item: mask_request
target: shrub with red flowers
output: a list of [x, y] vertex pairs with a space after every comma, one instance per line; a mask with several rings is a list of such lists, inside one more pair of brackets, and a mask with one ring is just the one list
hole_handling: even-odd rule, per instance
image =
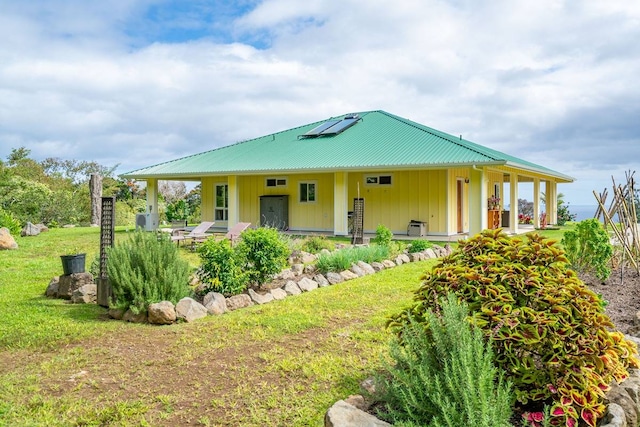
[[529, 215], [524, 214], [520, 213], [518, 216], [518, 222], [521, 224], [532, 224], [532, 217]]
[[[432, 270], [423, 276], [423, 284], [415, 293], [413, 306], [391, 318], [388, 324], [400, 334], [403, 325], [411, 320], [425, 323], [428, 310], [438, 310], [441, 297], [450, 293], [468, 304], [470, 322], [483, 330], [484, 336], [492, 341], [496, 364], [513, 384], [518, 409], [523, 412], [525, 422], [535, 427], [546, 421], [555, 426], [575, 427], [580, 422], [592, 427], [605, 412], [604, 395], [613, 379], [620, 382], [628, 376], [627, 368], [639, 366], [636, 346], [621, 333], [611, 330], [614, 326], [604, 311], [603, 301], [582, 282], [574, 271], [567, 268], [568, 260], [563, 251], [554, 241], [535, 234], [511, 238], [499, 230], [487, 230], [461, 243], [453, 254], [441, 260]], [[549, 419], [545, 421], [542, 409], [548, 407]]]

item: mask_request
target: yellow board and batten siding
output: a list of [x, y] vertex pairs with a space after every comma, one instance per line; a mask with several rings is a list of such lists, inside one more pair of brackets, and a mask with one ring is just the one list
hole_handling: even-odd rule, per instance
[[[364, 230], [368, 233], [374, 233], [379, 223], [386, 226], [395, 234], [405, 234], [410, 220], [417, 220], [427, 222], [428, 232], [432, 234], [446, 233], [446, 205], [447, 197], [446, 190], [447, 172], [443, 170], [416, 170], [414, 171], [378, 172], [349, 172], [349, 207], [353, 208], [353, 199], [358, 196], [358, 184], [361, 197], [365, 199], [364, 218]], [[366, 185], [366, 177], [373, 176], [387, 176], [392, 176], [391, 185]]]

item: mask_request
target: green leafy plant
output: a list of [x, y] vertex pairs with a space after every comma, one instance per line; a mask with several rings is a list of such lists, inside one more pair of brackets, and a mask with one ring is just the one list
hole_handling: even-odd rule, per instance
[[286, 241], [283, 239], [275, 228], [264, 227], [253, 229], [248, 229], [241, 234], [241, 238], [236, 248], [245, 263], [244, 268], [248, 272], [250, 282], [261, 284], [265, 283], [286, 266], [290, 252]]
[[244, 261], [239, 252], [234, 250], [230, 241], [226, 239], [222, 240], [209, 239], [198, 247], [198, 252], [201, 262], [201, 266], [197, 274], [205, 285], [205, 292], [213, 291], [221, 293], [227, 296], [238, 294], [243, 292], [246, 288], [249, 278], [248, 272], [243, 271], [242, 267]]
[[565, 250], [568, 259], [572, 268], [579, 272], [592, 272], [601, 280], [606, 280], [609, 276], [611, 272], [609, 265], [613, 252], [613, 248], [611, 244], [607, 233], [600, 222], [595, 218], [580, 221], [573, 230], [566, 231], [561, 242]]
[[21, 230], [21, 225], [19, 220], [14, 217], [12, 213], [1, 208], [0, 209], [0, 228], [6, 227], [12, 235], [16, 236], [20, 234]]
[[166, 300], [176, 303], [182, 298], [190, 294], [189, 281], [189, 267], [187, 262], [179, 257], [177, 246], [170, 241], [170, 237], [137, 231], [130, 235], [126, 241], [119, 243], [114, 247], [108, 249], [108, 259], [107, 270], [113, 290], [113, 306], [122, 309], [130, 309], [136, 314], [146, 311], [149, 304]]
[[421, 252], [428, 248], [432, 247], [432, 243], [427, 240], [414, 240], [410, 243], [409, 250], [410, 253], [414, 253]]
[[392, 240], [393, 234], [390, 229], [383, 225], [379, 224], [376, 229], [376, 235], [373, 242], [379, 245], [388, 247]]
[[440, 298], [440, 310], [438, 314], [427, 311], [424, 324], [411, 319], [403, 325], [401, 332], [402, 340], [393, 340], [390, 347], [391, 364], [387, 364], [385, 372], [377, 377], [380, 393], [379, 399], [385, 403], [385, 410], [380, 414], [396, 425], [411, 426], [440, 426], [457, 427], [466, 425], [481, 427], [510, 427], [512, 397], [509, 383], [503, 380], [503, 373], [496, 368], [493, 362], [494, 355], [489, 341], [485, 341], [481, 330], [468, 323], [468, 304], [458, 302], [452, 293], [445, 298]]
[[487, 230], [461, 243], [451, 256], [444, 258], [429, 272], [424, 275], [421, 287], [416, 291], [412, 307], [392, 317], [388, 325], [398, 329], [413, 319], [428, 324], [427, 310], [440, 306], [439, 298], [451, 292], [469, 305], [471, 323], [482, 329], [486, 338], [493, 339], [496, 363], [513, 384], [516, 400], [523, 409], [538, 413], [546, 403], [551, 407], [551, 424], [573, 427], [580, 420], [592, 427], [604, 412], [603, 396], [612, 380], [621, 381], [628, 377], [627, 367], [638, 367], [635, 344], [625, 339], [622, 333], [609, 330], [614, 326], [605, 313], [600, 298], [585, 286], [574, 271], [567, 268], [568, 259], [556, 242], [532, 233], [523, 238], [510, 238], [499, 230]]
[[325, 236], [319, 235], [314, 236], [309, 236], [305, 238], [302, 244], [301, 248], [303, 251], [315, 254], [319, 253], [322, 249], [326, 249], [331, 251], [335, 249], [335, 244], [329, 240]]

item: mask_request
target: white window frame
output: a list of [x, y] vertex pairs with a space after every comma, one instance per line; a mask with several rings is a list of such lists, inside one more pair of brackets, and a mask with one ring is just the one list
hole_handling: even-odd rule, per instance
[[[389, 187], [393, 186], [394, 176], [390, 173], [381, 173], [379, 174], [368, 174], [364, 176], [364, 185], [369, 186]], [[388, 177], [391, 183], [385, 184], [381, 184], [380, 182], [382, 177]]]
[[[214, 221], [228, 221], [228, 183], [216, 183], [214, 187], [215, 188], [214, 193]], [[223, 206], [218, 206], [218, 187], [223, 187], [224, 194], [223, 197]], [[218, 218], [218, 213], [221, 212], [222, 218]]]
[[[280, 188], [287, 187], [288, 183], [288, 181], [287, 177], [268, 177], [266, 178], [265, 179], [265, 187], [268, 188]], [[275, 185], [269, 185], [269, 180], [275, 180]]]
[[[318, 198], [318, 194], [317, 192], [318, 190], [317, 181], [300, 181], [298, 184], [299, 197], [298, 198], [299, 203], [309, 204], [310, 203], [316, 203]], [[308, 186], [307, 187], [307, 200], [302, 200], [302, 188], [300, 188], [304, 185]], [[314, 189], [313, 194], [313, 200], [309, 200], [309, 196], [308, 198], [309, 193], [308, 188], [309, 185], [313, 185]]]

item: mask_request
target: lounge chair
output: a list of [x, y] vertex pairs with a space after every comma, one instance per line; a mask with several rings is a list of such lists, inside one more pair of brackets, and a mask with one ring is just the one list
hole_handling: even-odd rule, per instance
[[188, 233], [184, 234], [182, 231], [178, 231], [178, 233], [171, 236], [171, 241], [175, 241], [179, 245], [181, 241], [191, 240], [193, 246], [198, 242], [202, 241], [209, 237], [209, 235], [205, 233], [215, 222], [205, 222], [207, 221], [201, 223]]
[[252, 223], [240, 222], [236, 224], [225, 234], [225, 238], [229, 239], [232, 245], [233, 245], [243, 231], [245, 231], [251, 224]]

